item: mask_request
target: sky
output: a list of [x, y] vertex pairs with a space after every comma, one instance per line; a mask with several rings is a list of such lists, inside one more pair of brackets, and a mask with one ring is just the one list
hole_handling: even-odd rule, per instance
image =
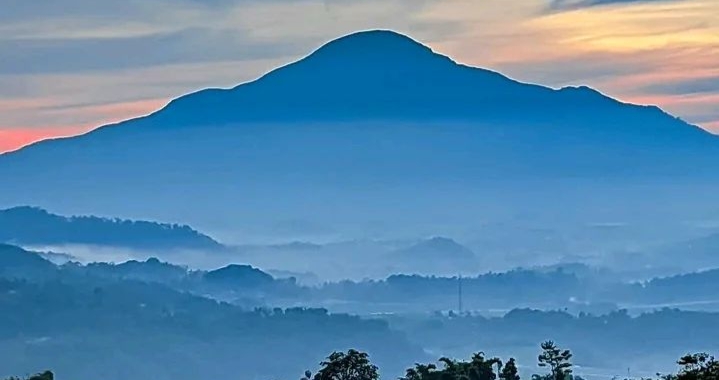
[[496, 70], [516, 79], [551, 86], [588, 85], [623, 101], [657, 105], [677, 116], [711, 131], [719, 132], [719, 0], [120, 0], [3, 0], [0, 15], [0, 152], [9, 151], [40, 139], [78, 134], [108, 123], [146, 114], [163, 106], [172, 98], [207, 87], [230, 87], [253, 79], [279, 66], [301, 58], [328, 41], [357, 30], [392, 29], [405, 34], [462, 63]]

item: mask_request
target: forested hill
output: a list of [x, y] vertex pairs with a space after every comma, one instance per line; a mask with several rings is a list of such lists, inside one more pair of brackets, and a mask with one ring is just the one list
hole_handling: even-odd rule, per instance
[[0, 242], [13, 243], [23, 245], [51, 245], [80, 244], [148, 249], [166, 248], [171, 249], [218, 249], [222, 247], [218, 242], [186, 225], [104, 218], [92, 216], [75, 216], [67, 217], [54, 214], [40, 208], [24, 206], [0, 210]]

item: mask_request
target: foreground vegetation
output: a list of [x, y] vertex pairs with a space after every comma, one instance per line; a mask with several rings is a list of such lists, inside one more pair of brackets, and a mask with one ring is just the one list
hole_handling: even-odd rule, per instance
[[[54, 380], [54, 375], [53, 373], [49, 371], [45, 371], [45, 372], [30, 376], [25, 379], [27, 380]], [[16, 377], [12, 377], [7, 379], [8, 380], [20, 380], [22, 379]]]
[[[468, 360], [457, 360], [444, 357], [439, 359], [439, 366], [432, 363], [424, 364], [416, 363], [414, 367], [407, 369], [404, 376], [397, 380], [521, 380], [518, 366], [514, 358], [510, 358], [505, 362], [497, 357], [489, 357], [483, 352], [477, 352]], [[320, 368], [314, 375], [308, 369], [300, 380], [378, 380], [380, 376], [379, 368], [371, 362], [367, 353], [352, 349], [345, 352], [334, 352], [320, 363]], [[580, 376], [574, 375], [571, 360], [573, 355], [570, 350], [560, 348], [552, 341], [547, 341], [541, 344], [541, 351], [537, 358], [537, 366], [547, 369], [545, 373], [532, 375], [531, 380], [583, 380]], [[658, 380], [719, 380], [719, 361], [705, 353], [685, 355], [676, 362], [681, 367], [676, 374], [661, 375], [657, 373]], [[29, 377], [25, 380], [54, 380], [54, 374], [48, 370], [42, 373]], [[13, 377], [6, 380], [22, 380]]]
[[[521, 380], [518, 366], [514, 358], [510, 358], [505, 362], [497, 357], [488, 357], [483, 351], [473, 354], [470, 360], [456, 360], [444, 357], [439, 359], [440, 366], [432, 363], [426, 364], [417, 363], [413, 368], [407, 369], [405, 375], [398, 380]], [[318, 372], [313, 376], [308, 370], [302, 380], [376, 380], [380, 378], [378, 368], [370, 362], [367, 354], [353, 349], [346, 352], [333, 352], [322, 364]], [[537, 358], [537, 366], [546, 369], [545, 373], [532, 375], [531, 380], [582, 380], [581, 376], [573, 375], [572, 354], [570, 350], [560, 348], [552, 341], [547, 341], [541, 344], [541, 351]], [[676, 374], [656, 375], [661, 380], [719, 380], [719, 361], [705, 353], [686, 355], [678, 360], [679, 370]]]

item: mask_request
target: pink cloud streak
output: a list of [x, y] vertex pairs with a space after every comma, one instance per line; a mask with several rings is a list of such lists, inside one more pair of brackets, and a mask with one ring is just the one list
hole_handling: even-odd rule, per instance
[[76, 135], [87, 132], [90, 129], [76, 126], [61, 127], [53, 126], [55, 127], [41, 128], [32, 127], [4, 129], [0, 129], [0, 153], [12, 151], [41, 140]]
[[[77, 135], [85, 133], [97, 127], [130, 118], [148, 114], [160, 108], [167, 103], [167, 99], [149, 99], [145, 100], [95, 105], [69, 106], [65, 108], [61, 107], [47, 112], [56, 117], [71, 113], [77, 118], [86, 118], [90, 120], [99, 120], [99, 122], [91, 124], [83, 123], [76, 125], [55, 126], [49, 127], [23, 126], [4, 127], [0, 128], [0, 153], [17, 150], [32, 143], [47, 139]], [[41, 107], [48, 104], [36, 100], [31, 102], [27, 101], [14, 101], [0, 102], [0, 110], [19, 106], [30, 107]]]

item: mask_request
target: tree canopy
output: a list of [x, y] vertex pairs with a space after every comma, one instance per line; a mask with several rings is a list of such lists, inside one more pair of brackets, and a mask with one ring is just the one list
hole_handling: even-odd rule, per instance
[[[459, 360], [443, 357], [439, 359], [440, 366], [431, 363], [427, 364], [416, 363], [413, 368], [408, 368], [404, 376], [398, 380], [520, 380], [519, 370], [514, 358], [509, 358], [505, 364], [499, 357], [488, 357], [482, 352], [477, 352], [468, 360]], [[308, 369], [299, 380], [380, 380], [379, 368], [370, 361], [369, 354], [351, 348], [346, 352], [334, 351], [320, 365], [320, 369], [313, 375]], [[676, 362], [680, 367], [676, 374], [658, 375], [658, 380], [719, 380], [719, 361], [707, 353], [696, 353], [683, 356]], [[572, 374], [571, 351], [559, 348], [552, 340], [542, 343], [537, 365], [550, 369], [548, 374], [534, 374], [531, 378], [544, 380], [559, 379], [582, 379]], [[5, 380], [54, 380], [54, 372], [46, 371], [26, 378], [10, 377]]]

